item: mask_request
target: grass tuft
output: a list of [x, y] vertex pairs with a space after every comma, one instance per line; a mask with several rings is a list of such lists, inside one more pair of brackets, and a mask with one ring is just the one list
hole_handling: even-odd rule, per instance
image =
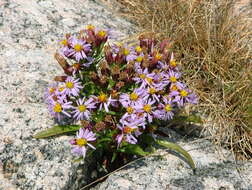
[[242, 13], [237, 1], [231, 0], [154, 0], [134, 0], [117, 0], [118, 6], [120, 3], [120, 13], [142, 28], [145, 31], [151, 31], [157, 33], [160, 40], [166, 38], [173, 40], [172, 41], [176, 58], [181, 61], [184, 66], [186, 80], [199, 96], [201, 101], [197, 108], [207, 114], [213, 124], [209, 125], [206, 129], [211, 135], [212, 139], [219, 145], [230, 148], [234, 152], [238, 159], [252, 159], [252, 50], [251, 14], [244, 9]]

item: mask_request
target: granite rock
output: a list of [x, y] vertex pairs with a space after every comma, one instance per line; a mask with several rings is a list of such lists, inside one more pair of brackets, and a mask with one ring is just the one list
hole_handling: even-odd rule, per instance
[[177, 138], [175, 140], [171, 138], [165, 139], [169, 141], [174, 141], [180, 145], [190, 153], [196, 165], [196, 169], [195, 174], [185, 161], [179, 158], [178, 154], [164, 149], [158, 149], [154, 155], [136, 161], [124, 168], [112, 174], [102, 183], [91, 189], [94, 190], [252, 190], [252, 162], [237, 162], [232, 159], [232, 154], [226, 150], [217, 148], [210, 142], [204, 138], [195, 140], [191, 139], [184, 139], [177, 134], [171, 131], [168, 132]]
[[113, 14], [102, 4], [98, 1], [86, 0], [36, 0], [32, 1], [28, 0], [0, 0], [0, 72], [0, 174], [0, 189], [30, 189], [39, 190], [74, 189], [79, 189], [85, 182], [85, 177], [86, 167], [85, 163], [75, 163], [71, 161], [75, 158], [70, 154], [70, 147], [68, 142], [70, 137], [65, 136], [43, 140], [37, 140], [32, 137], [35, 133], [55, 125], [54, 121], [49, 114], [46, 106], [43, 102], [43, 97], [44, 91], [48, 83], [52, 82], [54, 76], [64, 73], [54, 60], [53, 56], [58, 47], [58, 41], [63, 37], [65, 33], [76, 32], [91, 23], [96, 26], [101, 28], [114, 30], [117, 35], [117, 39], [121, 39], [136, 32], [136, 28], [132, 24]]

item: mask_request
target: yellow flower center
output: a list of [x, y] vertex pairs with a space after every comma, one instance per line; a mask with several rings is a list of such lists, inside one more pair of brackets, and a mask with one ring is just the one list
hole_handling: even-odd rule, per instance
[[172, 109], [171, 105], [169, 104], [168, 103], [165, 107], [165, 111], [168, 112], [170, 112]]
[[147, 77], [146, 79], [149, 84], [152, 84], [153, 80], [152, 78]]
[[123, 128], [123, 133], [128, 134], [134, 131], [134, 129], [130, 128], [132, 127], [126, 126]]
[[60, 42], [63, 46], [67, 46], [68, 45], [67, 40], [68, 39], [65, 39]]
[[80, 52], [82, 50], [82, 46], [80, 44], [76, 44], [75, 43], [74, 48], [76, 52]]
[[180, 94], [182, 97], [186, 97], [188, 95], [187, 91], [183, 90], [182, 91], [181, 89]]
[[86, 28], [88, 29], [86, 30], [94, 30], [96, 28], [92, 25], [90, 24], [89, 25], [88, 24]]
[[127, 112], [130, 114], [132, 114], [134, 110], [132, 107], [127, 107]]
[[130, 51], [126, 48], [125, 47], [123, 53], [125, 56], [129, 55]]
[[137, 53], [141, 53], [142, 52], [142, 48], [139, 46], [138, 45], [135, 49], [135, 50]]
[[143, 58], [142, 56], [138, 56], [136, 59], [137, 62], [142, 62]]
[[70, 89], [74, 88], [74, 86], [73, 82], [66, 82], [66, 87]]
[[76, 63], [74, 63], [73, 66], [76, 70], [77, 69], [80, 67], [80, 64]]
[[177, 65], [176, 61], [175, 60], [171, 60], [173, 61], [170, 61], [170, 65], [173, 67], [176, 67]]
[[106, 102], [107, 101], [107, 97], [106, 94], [103, 93], [98, 96], [98, 100], [101, 102]]
[[156, 93], [156, 89], [154, 88], [150, 88], [149, 91], [149, 93], [153, 95], [154, 94]]
[[171, 88], [172, 91], [177, 91], [178, 89], [179, 88], [175, 85], [174, 84]]
[[60, 87], [59, 90], [61, 93], [64, 89], [64, 87]]
[[62, 109], [61, 104], [57, 103], [56, 103], [54, 107], [54, 112], [60, 113], [61, 111], [62, 113]]
[[106, 31], [102, 30], [101, 29], [98, 33], [98, 35], [100, 38], [104, 38], [106, 35]]
[[177, 80], [175, 76], [171, 76], [170, 79], [171, 82], [175, 83]]
[[55, 92], [55, 88], [50, 88], [49, 91], [50, 95], [51, 94]]
[[151, 112], [151, 105], [147, 104], [146, 104], [143, 109], [144, 109], [144, 111], [148, 113]]
[[87, 108], [86, 107], [85, 105], [80, 105], [78, 108], [80, 112], [85, 112]]
[[145, 74], [141, 74], [138, 76], [142, 79], [145, 79], [146, 75]]
[[76, 140], [76, 144], [80, 146], [85, 146], [87, 144], [87, 140], [85, 138], [81, 138]]
[[133, 93], [130, 94], [130, 100], [135, 101], [138, 99], [138, 95], [137, 94], [133, 92]]
[[160, 53], [157, 53], [155, 56], [156, 59], [159, 60], [163, 57], [162, 56]]

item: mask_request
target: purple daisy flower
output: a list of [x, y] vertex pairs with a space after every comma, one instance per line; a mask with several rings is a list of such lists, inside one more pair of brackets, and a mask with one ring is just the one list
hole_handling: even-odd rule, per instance
[[138, 102], [141, 98], [142, 96], [143, 98], [146, 94], [146, 92], [144, 88], [137, 88], [130, 94], [124, 93], [120, 95], [120, 100], [119, 98], [120, 103], [124, 106], [122, 107], [127, 107], [131, 105], [133, 105]]
[[151, 99], [156, 101], [157, 102], [161, 101], [160, 100], [160, 95], [157, 94], [159, 90], [164, 89], [162, 88], [158, 89], [154, 87], [148, 87], [147, 90], [148, 93], [147, 96], [143, 99], [147, 99], [151, 98]]
[[135, 110], [134, 106], [130, 106], [130, 104], [127, 108], [126, 106], [126, 113], [121, 117], [124, 118], [130, 116], [131, 116], [131, 115], [136, 113], [136, 108]]
[[153, 119], [154, 109], [155, 111], [155, 106], [152, 105], [155, 104], [156, 101], [154, 100], [148, 99], [147, 101], [143, 101], [137, 105], [136, 104], [136, 109], [140, 112], [144, 113], [144, 117], [147, 118], [148, 122], [151, 123]]
[[50, 114], [59, 120], [61, 120], [63, 116], [64, 115], [70, 117], [71, 117], [71, 114], [67, 112], [68, 110], [72, 108], [71, 104], [73, 103], [71, 102], [65, 102], [65, 100], [61, 99], [56, 100], [58, 101], [51, 101], [49, 105], [48, 104], [49, 108], [49, 112], [52, 113]]
[[56, 95], [57, 87], [58, 89], [58, 85], [57, 83], [53, 83], [51, 84], [47, 87], [44, 95], [44, 99], [46, 103], [48, 103], [54, 100], [53, 99], [52, 97], [55, 95]]
[[155, 75], [154, 73], [150, 74], [148, 71], [148, 68], [143, 69], [145, 70], [141, 69], [139, 69], [137, 70], [138, 76], [139, 77], [134, 77], [133, 79], [137, 84], [141, 84], [142, 87], [143, 85], [143, 87], [147, 85], [148, 84], [152, 83], [153, 77]]
[[62, 46], [62, 47], [59, 51], [60, 54], [66, 57], [69, 57], [70, 51], [71, 53], [70, 49], [70, 45], [73, 38], [71, 37], [67, 38], [63, 39], [65, 40], [60, 41], [60, 43]]
[[95, 147], [89, 143], [88, 142], [97, 140], [96, 139], [95, 134], [91, 131], [88, 129], [80, 128], [76, 135], [77, 138], [70, 141], [71, 144], [74, 145], [73, 150], [72, 148], [72, 153], [76, 155], [83, 156], [83, 158], [85, 158], [87, 149], [86, 145], [87, 145], [93, 149], [95, 149]]
[[62, 92], [62, 93], [66, 93], [64, 94], [71, 96], [69, 95], [78, 96], [79, 94], [80, 89], [84, 88], [81, 86], [81, 82], [79, 82], [79, 79], [75, 79], [72, 77], [68, 76], [64, 84], [65, 84], [64, 89]]
[[81, 39], [77, 39], [76, 37], [72, 37], [74, 38], [71, 41], [71, 47], [72, 47], [69, 51], [68, 57], [69, 56], [71, 56], [75, 58], [78, 62], [83, 59], [86, 59], [87, 57], [87, 55], [86, 54], [91, 51], [91, 44], [87, 43], [85, 43], [87, 42]]
[[77, 100], [77, 107], [74, 107], [74, 111], [72, 113], [74, 114], [73, 117], [78, 120], [82, 120], [87, 119], [85, 120], [90, 120], [91, 113], [90, 113], [89, 109], [93, 109], [96, 108], [95, 103], [94, 103], [92, 98], [91, 98], [86, 101], [85, 102], [85, 97], [83, 98], [81, 100], [81, 98]]
[[142, 125], [143, 121], [143, 119], [135, 119], [133, 122], [131, 117], [127, 117], [129, 118], [122, 118], [120, 121], [120, 125], [117, 125], [117, 127], [121, 130], [121, 134], [119, 134], [116, 138], [118, 145], [119, 146], [123, 140], [131, 144], [136, 144], [137, 142], [137, 138], [135, 138], [141, 134], [141, 132], [139, 130], [138, 126]]
[[142, 67], [140, 70], [140, 68], [136, 71], [138, 75], [138, 76], [133, 78], [134, 82], [135, 80], [137, 84], [140, 84], [145, 83], [145, 79], [147, 76], [148, 74], [149, 76], [148, 68], [145, 68], [143, 71]]
[[111, 95], [110, 97], [106, 97], [108, 96], [104, 93], [101, 93], [98, 97], [92, 96], [92, 98], [96, 101], [94, 102], [100, 104], [99, 106], [99, 110], [102, 110], [104, 108], [106, 112], [109, 112], [109, 108], [110, 104], [114, 103], [116, 100], [111, 98]]
[[163, 100], [164, 104], [162, 103], [160, 103], [158, 107], [161, 109], [159, 109], [154, 112], [154, 116], [159, 119], [164, 120], [168, 120], [172, 119], [174, 115], [173, 110], [174, 104], [170, 98], [164, 97]]
[[173, 70], [178, 71], [179, 70], [177, 62], [175, 60], [174, 55], [172, 52], [169, 64], [169, 68]]
[[123, 55], [124, 55], [127, 62], [132, 61], [134, 61], [137, 57], [136, 53], [134, 51], [134, 47], [129, 48], [125, 46], [124, 48], [123, 46]]
[[128, 115], [123, 115], [121, 119], [120, 118], [120, 122], [126, 125], [129, 123], [133, 124], [139, 127], [141, 126], [144, 130], [146, 125], [145, 118], [142, 113], [143, 112], [141, 112], [137, 110], [136, 111], [134, 114], [131, 114], [127, 116]]
[[174, 84], [179, 88], [183, 88], [184, 86], [184, 84], [180, 82], [179, 83], [177, 79], [179, 79], [181, 75], [181, 73], [177, 72], [172, 71], [174, 70], [170, 70], [167, 75], [167, 77], [170, 83]]
[[179, 91], [174, 91], [170, 93], [170, 97], [171, 96], [175, 97], [173, 101], [176, 102], [177, 102], [178, 106], [182, 107], [186, 103], [197, 104], [198, 100], [197, 96], [188, 89], [183, 89]]
[[169, 83], [169, 80], [167, 78], [167, 74], [164, 73], [166, 72], [161, 71], [163, 72], [156, 73], [153, 78], [153, 82], [152, 86], [156, 87], [154, 88], [162, 89], [166, 87]]

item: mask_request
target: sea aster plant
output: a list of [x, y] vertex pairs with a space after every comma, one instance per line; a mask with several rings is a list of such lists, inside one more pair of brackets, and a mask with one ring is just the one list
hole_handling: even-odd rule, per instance
[[[85, 157], [89, 146], [93, 149], [97, 148], [94, 152], [106, 154], [104, 158], [109, 158], [124, 155], [125, 153], [142, 153], [139, 155], [144, 155], [144, 148], [159, 139], [151, 139], [149, 135], [155, 136], [157, 134], [159, 120], [170, 120], [186, 103], [197, 103], [197, 98], [181, 81], [181, 73], [173, 54], [167, 46], [168, 41], [165, 41], [158, 45], [152, 34], [147, 38], [141, 36], [139, 45], [135, 47], [125, 44], [109, 45], [105, 44], [109, 36], [108, 31], [101, 29], [97, 29], [90, 24], [87, 28], [74, 35], [67, 34], [65, 39], [61, 43], [62, 47], [60, 50], [61, 54], [57, 53], [55, 55], [56, 60], [64, 71], [64, 75], [54, 77], [55, 83], [46, 88], [45, 100], [49, 107], [51, 114], [59, 120], [64, 117], [69, 119], [74, 125], [66, 125], [64, 129], [78, 130], [76, 138], [70, 141], [73, 146], [72, 152], [77, 155]], [[95, 145], [90, 143], [96, 141]]]

